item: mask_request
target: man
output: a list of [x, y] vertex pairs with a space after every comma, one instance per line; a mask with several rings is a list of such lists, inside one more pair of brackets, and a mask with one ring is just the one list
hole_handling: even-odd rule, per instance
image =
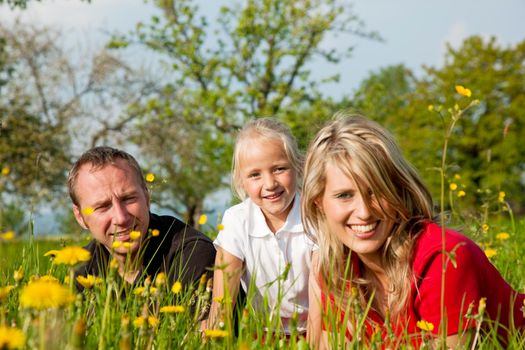
[[215, 249], [210, 239], [172, 216], [159, 216], [150, 212], [150, 195], [140, 168], [136, 160], [129, 153], [109, 147], [96, 147], [89, 150], [80, 157], [70, 171], [68, 178], [68, 187], [76, 220], [84, 228], [91, 232], [93, 239], [85, 248], [91, 252], [91, 259], [76, 272], [81, 275], [104, 275], [113, 257], [118, 264], [118, 273], [122, 279], [131, 284], [147, 276], [155, 277], [159, 272], [164, 272], [171, 284], [179, 280], [183, 286], [188, 286], [199, 280], [202, 274], [210, 276], [215, 257]]

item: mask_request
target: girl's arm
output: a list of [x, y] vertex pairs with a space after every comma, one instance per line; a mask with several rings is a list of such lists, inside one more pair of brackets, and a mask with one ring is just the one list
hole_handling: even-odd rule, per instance
[[[215, 267], [213, 279], [212, 305], [211, 306], [207, 324], [207, 328], [217, 328], [218, 324], [221, 320], [220, 314], [226, 311], [230, 313], [230, 318], [233, 310], [239, 289], [240, 279], [243, 266], [243, 261], [219, 247], [218, 246], [215, 262]], [[226, 301], [226, 295], [230, 301], [231, 299], [231, 307]], [[217, 301], [217, 298], [220, 298], [224, 298], [222, 302]]]
[[322, 316], [321, 293], [318, 278], [318, 251], [314, 251], [312, 254], [312, 261], [309, 279], [309, 308], [307, 328], [307, 339], [312, 349], [327, 349], [327, 336], [326, 332], [322, 330]]

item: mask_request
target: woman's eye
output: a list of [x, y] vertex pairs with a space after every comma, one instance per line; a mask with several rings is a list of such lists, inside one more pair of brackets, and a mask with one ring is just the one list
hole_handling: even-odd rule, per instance
[[353, 194], [348, 192], [344, 192], [342, 193], [336, 194], [336, 198], [339, 199], [349, 199], [353, 197]]

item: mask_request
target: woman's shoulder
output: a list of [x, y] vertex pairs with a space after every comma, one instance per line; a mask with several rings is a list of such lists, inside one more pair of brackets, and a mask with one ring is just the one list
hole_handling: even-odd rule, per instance
[[480, 252], [483, 253], [477, 244], [465, 235], [455, 230], [447, 228], [443, 231], [442, 226], [432, 222], [428, 222], [424, 226], [423, 230], [418, 237], [414, 247], [413, 254], [414, 262], [418, 265], [423, 264], [427, 261], [441, 254], [443, 250], [443, 237], [444, 239], [444, 246], [447, 254], [453, 254], [456, 256], [461, 253], [462, 257], [469, 256], [467, 257], [479, 256]]

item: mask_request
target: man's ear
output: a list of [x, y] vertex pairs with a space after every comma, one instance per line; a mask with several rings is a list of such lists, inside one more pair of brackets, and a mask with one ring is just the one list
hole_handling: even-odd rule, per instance
[[87, 230], [88, 228], [86, 223], [85, 222], [80, 209], [77, 205], [73, 205], [73, 211], [75, 218], [77, 222], [82, 228]]

